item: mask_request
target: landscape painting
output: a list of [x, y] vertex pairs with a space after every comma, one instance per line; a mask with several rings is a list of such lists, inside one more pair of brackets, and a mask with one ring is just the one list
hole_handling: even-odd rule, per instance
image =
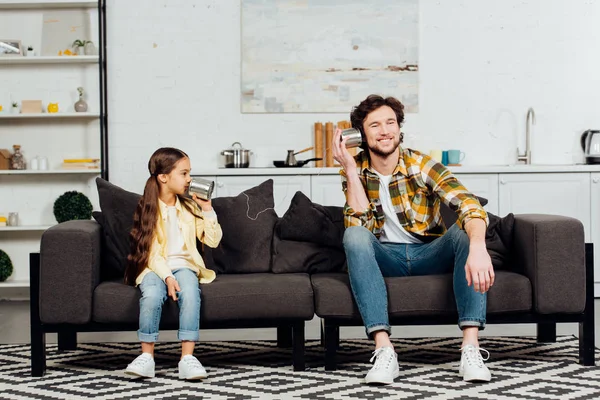
[[405, 112], [418, 113], [418, 85], [419, 23], [418, 0], [278, 0], [242, 0], [241, 41], [241, 112], [246, 113], [346, 113], [368, 95], [373, 93], [400, 98], [405, 106]]

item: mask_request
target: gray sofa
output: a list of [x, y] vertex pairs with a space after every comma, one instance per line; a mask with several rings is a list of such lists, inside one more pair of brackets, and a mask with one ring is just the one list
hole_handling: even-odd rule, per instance
[[[286, 214], [279, 219], [273, 211], [272, 181], [268, 181], [234, 198], [214, 199], [213, 204], [224, 232], [222, 246], [214, 250], [199, 245], [208, 267], [218, 271], [217, 278], [212, 284], [202, 285], [201, 329], [219, 329], [265, 327], [277, 328], [278, 346], [292, 348], [293, 370], [304, 370], [304, 324], [316, 315], [322, 318], [325, 365], [327, 369], [335, 369], [340, 327], [363, 325], [353, 300], [345, 268], [345, 260], [341, 243], [344, 231], [341, 207], [324, 207], [313, 203], [300, 192], [296, 193]], [[132, 215], [131, 206], [139, 197], [100, 180], [98, 184], [102, 213], [95, 213], [95, 221], [69, 221], [50, 228], [43, 234], [39, 253], [31, 253], [30, 260], [32, 375], [41, 377], [45, 370], [45, 333], [57, 332], [59, 350], [75, 349], [77, 342], [77, 332], [100, 331], [134, 331], [138, 329], [139, 289], [123, 284], [119, 274], [106, 274], [116, 255], [130, 226], [118, 224]], [[495, 285], [489, 293], [488, 308], [488, 323], [538, 323], [538, 339], [542, 341], [556, 340], [556, 322], [578, 322], [580, 326], [580, 358], [583, 365], [592, 365], [594, 360], [594, 327], [592, 246], [584, 244], [583, 227], [579, 221], [564, 217], [541, 215], [518, 215], [510, 225], [504, 224], [502, 235], [490, 235], [488, 247], [494, 250], [493, 260], [500, 262]], [[392, 325], [429, 324], [455, 324], [457, 319], [450, 274], [424, 277], [387, 278]], [[175, 302], [166, 301], [160, 329], [177, 330], [178, 312]], [[502, 255], [502, 245], [511, 238], [512, 242]], [[109, 213], [118, 215], [111, 223], [107, 221]]]

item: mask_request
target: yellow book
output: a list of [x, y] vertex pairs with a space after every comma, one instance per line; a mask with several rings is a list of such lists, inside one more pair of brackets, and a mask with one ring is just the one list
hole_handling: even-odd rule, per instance
[[101, 160], [97, 159], [88, 158], [84, 158], [82, 159], [64, 159], [63, 162], [66, 163], [89, 163], [98, 162]]

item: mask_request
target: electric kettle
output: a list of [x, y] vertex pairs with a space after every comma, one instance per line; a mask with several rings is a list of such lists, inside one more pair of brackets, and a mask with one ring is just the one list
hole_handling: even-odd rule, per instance
[[587, 164], [600, 164], [600, 130], [587, 130], [582, 134], [581, 139], [581, 145], [584, 152], [585, 159]]

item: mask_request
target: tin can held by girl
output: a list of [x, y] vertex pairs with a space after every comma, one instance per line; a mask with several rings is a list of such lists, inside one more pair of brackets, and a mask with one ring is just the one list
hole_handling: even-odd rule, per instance
[[190, 181], [188, 192], [191, 197], [193, 192], [195, 194], [201, 199], [206, 200], [210, 200], [214, 189], [214, 181], [207, 180], [202, 178], [195, 177]]
[[362, 143], [362, 136], [359, 130], [354, 128], [350, 128], [342, 130], [341, 137], [342, 139], [348, 136], [348, 140], [346, 142], [346, 148], [350, 148], [359, 147]]

